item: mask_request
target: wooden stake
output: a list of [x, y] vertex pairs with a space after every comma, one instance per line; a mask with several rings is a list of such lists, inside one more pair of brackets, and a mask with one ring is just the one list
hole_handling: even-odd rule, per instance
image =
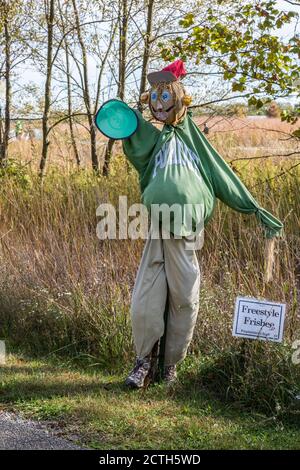
[[274, 254], [275, 240], [273, 237], [272, 239], [268, 239], [266, 240], [265, 249], [265, 270], [264, 274], [265, 282], [268, 283], [272, 280], [273, 276], [274, 258], [275, 260]]

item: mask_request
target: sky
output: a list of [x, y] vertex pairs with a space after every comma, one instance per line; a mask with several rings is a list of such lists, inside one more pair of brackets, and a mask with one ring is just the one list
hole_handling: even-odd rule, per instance
[[[292, 5], [287, 2], [283, 0], [277, 0], [278, 9], [286, 11], [297, 11], [300, 15], [300, 0], [299, 3], [299, 7]], [[280, 36], [284, 37], [285, 36], [289, 36], [293, 35], [294, 31], [294, 25], [290, 24], [285, 26], [280, 30]], [[300, 34], [300, 27], [298, 27], [298, 34]]]

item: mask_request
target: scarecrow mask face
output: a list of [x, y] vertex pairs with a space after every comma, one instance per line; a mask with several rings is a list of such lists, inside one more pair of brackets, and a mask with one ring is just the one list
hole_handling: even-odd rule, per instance
[[185, 115], [186, 109], [186, 105], [184, 101], [185, 93], [184, 89], [181, 83], [175, 80], [174, 82], [168, 83], [163, 82], [154, 84], [150, 90], [149, 105], [152, 115], [159, 121], [168, 124], [175, 124]]

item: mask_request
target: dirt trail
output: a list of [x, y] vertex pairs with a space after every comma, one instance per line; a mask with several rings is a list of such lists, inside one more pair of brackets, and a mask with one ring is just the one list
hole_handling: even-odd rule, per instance
[[4, 412], [0, 411], [0, 450], [71, 450], [77, 450], [81, 449], [80, 447], [68, 440], [55, 435], [55, 432], [40, 424], [29, 420], [25, 420], [12, 413]]

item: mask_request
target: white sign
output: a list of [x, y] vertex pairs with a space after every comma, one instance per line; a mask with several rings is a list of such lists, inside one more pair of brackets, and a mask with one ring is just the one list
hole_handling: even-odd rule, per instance
[[258, 339], [278, 342], [282, 342], [286, 304], [272, 302], [250, 298], [237, 297], [236, 302], [232, 335], [235, 336], [253, 339]]

